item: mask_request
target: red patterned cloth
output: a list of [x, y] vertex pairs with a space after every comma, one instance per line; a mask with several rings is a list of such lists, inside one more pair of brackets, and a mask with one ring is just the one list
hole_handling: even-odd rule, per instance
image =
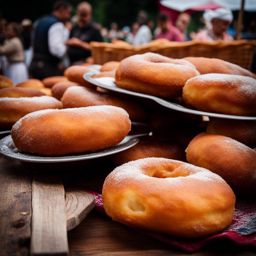
[[[173, 237], [169, 235], [153, 232], [141, 231], [161, 241], [169, 244], [187, 252], [195, 252], [202, 248], [210, 242], [214, 240], [227, 239], [233, 241], [235, 244], [243, 246], [256, 246], [256, 201], [237, 201], [234, 217], [231, 225], [225, 230], [220, 233], [205, 238], [195, 239], [185, 239]], [[96, 209], [101, 212], [105, 213], [103, 208], [102, 195], [93, 192], [96, 200]]]

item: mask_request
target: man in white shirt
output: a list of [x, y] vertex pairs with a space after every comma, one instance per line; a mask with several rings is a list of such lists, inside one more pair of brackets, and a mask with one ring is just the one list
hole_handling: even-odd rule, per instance
[[30, 67], [30, 71], [31, 75], [35, 78], [42, 79], [46, 77], [58, 75], [63, 74], [60, 68], [60, 64], [64, 57], [67, 49], [65, 43], [67, 39], [67, 31], [63, 23], [70, 19], [71, 13], [71, 6], [68, 2], [64, 1], [57, 1], [54, 5], [52, 14], [43, 17], [37, 21], [34, 27], [33, 38], [33, 56], [32, 61]]
[[148, 20], [147, 13], [143, 11], [140, 11], [137, 18], [137, 23], [139, 24], [139, 28], [133, 39], [133, 40], [132, 44], [138, 46], [136, 45], [140, 45], [148, 43], [152, 40], [152, 34], [149, 27], [148, 28], [148, 24], [147, 26]]

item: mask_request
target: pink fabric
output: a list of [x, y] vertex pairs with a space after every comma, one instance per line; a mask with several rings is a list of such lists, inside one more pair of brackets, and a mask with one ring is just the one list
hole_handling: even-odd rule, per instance
[[173, 25], [169, 25], [169, 30], [166, 32], [165, 33], [161, 32], [156, 36], [156, 39], [166, 39], [170, 41], [175, 41], [179, 42], [184, 41], [184, 37], [180, 31], [175, 27]]
[[[203, 30], [198, 33], [197, 33], [193, 39], [193, 40], [197, 40], [207, 42], [211, 42], [216, 41], [216, 40], [212, 38], [207, 30]], [[225, 32], [222, 40], [225, 41], [231, 41], [234, 39], [231, 36], [226, 33]]]
[[[232, 224], [225, 230], [217, 234], [212, 235], [208, 237], [197, 239], [185, 239], [173, 237], [169, 235], [146, 231], [140, 230], [142, 232], [161, 241], [176, 247], [187, 252], [195, 252], [202, 248], [209, 243], [216, 240], [227, 239], [240, 246], [248, 246], [248, 245], [256, 247], [256, 204], [255, 200], [253, 201], [241, 201], [237, 202], [234, 216]], [[96, 209], [101, 212], [105, 214], [103, 206], [102, 197], [100, 194], [92, 192], [96, 199]]]

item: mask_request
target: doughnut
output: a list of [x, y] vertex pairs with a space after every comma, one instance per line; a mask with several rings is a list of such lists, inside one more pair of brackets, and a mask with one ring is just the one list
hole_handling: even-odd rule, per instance
[[44, 88], [44, 86], [43, 82], [39, 81], [41, 80], [35, 79], [29, 79], [25, 81], [20, 83], [16, 84], [16, 87], [34, 88], [39, 89]]
[[202, 74], [215, 73], [230, 74], [246, 76], [253, 77], [255, 78], [255, 75], [251, 72], [235, 64], [219, 59], [215, 58], [195, 57], [185, 57], [187, 58], [183, 58], [188, 61], [194, 65], [201, 75]]
[[6, 88], [0, 89], [0, 98], [3, 97], [10, 97], [14, 98], [23, 97], [27, 97], [42, 96], [46, 94], [42, 92], [37, 89], [31, 88], [13, 87], [8, 87], [10, 88]]
[[64, 73], [65, 77], [69, 80], [78, 84], [82, 86], [89, 87], [94, 87], [82, 77], [87, 73], [93, 70], [86, 66], [76, 65], [75, 65], [66, 69]]
[[94, 78], [109, 77], [115, 78], [116, 71], [114, 70], [110, 71], [103, 71], [92, 76]]
[[116, 61], [110, 61], [105, 63], [101, 66], [100, 70], [101, 72], [112, 71], [116, 69], [117, 69], [118, 65], [119, 67], [120, 62]]
[[5, 76], [1, 75], [0, 76], [0, 89], [3, 88], [13, 87], [13, 84], [12, 80]]
[[63, 82], [59, 82], [54, 85], [51, 90], [52, 92], [52, 96], [58, 99], [61, 99], [63, 95], [67, 88], [71, 87], [72, 86], [78, 85], [79, 84], [69, 81], [61, 81]]
[[23, 152], [40, 155], [51, 156], [55, 156], [71, 154], [91, 152], [107, 148], [115, 145], [122, 141], [129, 131], [130, 131], [131, 125], [127, 112], [120, 108], [112, 106], [96, 106], [92, 107], [57, 110], [43, 110], [32, 113], [25, 116], [15, 123], [12, 129], [12, 138], [16, 147]]
[[225, 136], [230, 137], [242, 143], [247, 145], [256, 147], [256, 121], [235, 120], [217, 119], [213, 119], [215, 118], [209, 120], [211, 121], [208, 124], [207, 129], [207, 133], [224, 135]]
[[161, 157], [170, 159], [183, 160], [184, 156], [183, 149], [176, 143], [165, 141], [163, 141], [159, 139], [158, 140], [154, 138], [146, 138], [148, 139], [141, 140], [138, 144], [133, 147], [129, 149], [119, 153], [113, 156], [114, 162], [118, 165], [119, 165], [132, 161], [145, 158], [148, 157]]
[[28, 113], [43, 109], [49, 109], [62, 108], [62, 103], [56, 99], [52, 97], [46, 96], [42, 96], [38, 97], [32, 97], [10, 98], [0, 98], [0, 127], [6, 128], [10, 128], [16, 121]]
[[142, 105], [125, 97], [117, 96], [113, 94], [100, 92], [83, 87], [79, 86], [73, 86], [68, 88], [64, 94], [61, 100], [64, 108], [68, 108], [83, 107], [101, 105], [111, 105], [123, 108], [129, 113], [131, 120], [140, 121], [144, 121], [147, 117], [147, 112], [143, 109]]
[[42, 92], [43, 93], [48, 96], [52, 96], [52, 93], [50, 88], [39, 88], [38, 90]]
[[188, 162], [195, 165], [206, 168], [216, 173], [226, 180], [233, 189], [238, 193], [251, 193], [252, 191], [256, 191], [256, 151], [241, 143], [229, 137], [213, 134], [201, 133], [190, 142], [186, 150], [186, 157]]
[[182, 89], [186, 81], [190, 78], [198, 75], [198, 72], [192, 64], [185, 60], [173, 59], [166, 57], [153, 53], [146, 53], [144, 54], [131, 56], [121, 61], [119, 66], [116, 71], [116, 77], [115, 77], [117, 86], [126, 89], [138, 92], [145, 93], [161, 97], [167, 98], [171, 98], [176, 97], [181, 95]]
[[113, 220], [135, 227], [169, 234], [173, 236], [187, 238], [194, 238], [206, 236], [221, 231], [231, 224], [234, 211], [235, 196], [232, 190], [229, 186], [220, 176], [205, 169], [184, 162], [162, 158], [147, 158], [133, 161], [132, 161], [118, 167], [106, 177], [103, 187], [103, 203], [105, 211]]
[[183, 98], [186, 104], [195, 108], [199, 110], [219, 113], [235, 115], [256, 115], [256, 79], [249, 77], [236, 75], [222, 74], [205, 74], [190, 79], [187, 81], [183, 89]]
[[50, 88], [52, 88], [54, 85], [55, 84], [61, 81], [65, 81], [68, 79], [64, 76], [53, 76], [45, 78], [42, 81], [45, 87]]

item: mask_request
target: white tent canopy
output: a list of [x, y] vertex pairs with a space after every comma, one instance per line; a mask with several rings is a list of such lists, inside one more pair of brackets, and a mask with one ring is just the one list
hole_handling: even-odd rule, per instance
[[[182, 12], [187, 10], [190, 9], [196, 8], [201, 6], [214, 5], [225, 7], [231, 9], [232, 11], [239, 10], [240, 10], [240, 5], [241, 0], [192, 0], [194, 1], [188, 0], [179, 0], [181, 1], [173, 0], [161, 0], [160, 2], [162, 6]], [[256, 11], [256, 0], [245, 0], [245, 3], [244, 10], [252, 12]]]

